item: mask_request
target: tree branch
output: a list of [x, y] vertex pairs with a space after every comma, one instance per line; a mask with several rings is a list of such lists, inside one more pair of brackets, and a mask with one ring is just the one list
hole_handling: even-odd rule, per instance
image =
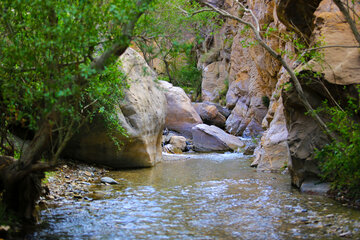
[[[264, 49], [273, 57], [279, 61], [285, 69], [289, 75], [292, 82], [293, 83], [298, 96], [301, 102], [305, 108], [314, 118], [319, 125], [324, 131], [328, 137], [332, 140], [336, 140], [335, 136], [330, 130], [325, 123], [320, 117], [314, 110], [307, 99], [304, 93], [301, 85], [296, 75], [292, 69], [281, 55], [280, 55], [269, 46], [266, 43], [262, 38], [260, 34], [260, 28], [258, 20], [251, 10], [244, 8], [244, 10], [250, 13], [252, 17], [255, 22], [255, 25], [249, 22], [243, 20], [235, 16], [206, 2], [204, 2], [205, 5], [212, 9], [216, 12], [223, 16], [228, 18], [233, 19], [244, 25], [248, 26], [254, 32], [255, 38]], [[236, 1], [240, 6], [245, 7], [237, 0]]]
[[339, 9], [344, 16], [346, 20], [350, 26], [351, 29], [353, 33], [356, 40], [359, 44], [360, 46], [360, 34], [356, 26], [356, 24], [351, 17], [349, 12], [345, 7], [341, 0], [333, 0], [333, 1]]

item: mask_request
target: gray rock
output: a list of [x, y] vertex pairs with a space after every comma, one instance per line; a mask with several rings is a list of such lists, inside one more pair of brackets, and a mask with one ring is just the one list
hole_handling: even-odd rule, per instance
[[257, 146], [258, 145], [252, 144], [250, 144], [246, 146], [245, 149], [244, 153], [242, 154], [247, 155], [253, 155], [254, 153], [254, 151]]
[[326, 195], [327, 193], [330, 189], [330, 184], [328, 183], [322, 183], [318, 181], [320, 180], [314, 179], [308, 179], [303, 182], [300, 188], [301, 192], [309, 194], [318, 195]]
[[120, 183], [115, 180], [109, 177], [102, 177], [101, 180], [102, 183], [114, 184], [118, 184]]
[[220, 128], [224, 129], [225, 127], [226, 117], [218, 111], [218, 109], [215, 104], [211, 104], [207, 102], [203, 102], [201, 103], [193, 103], [193, 106], [198, 114], [199, 114], [204, 123], [210, 125], [214, 125]]
[[221, 151], [226, 151], [231, 150], [236, 151], [244, 147], [245, 145], [240, 139], [234, 136], [227, 133], [221, 129], [215, 126], [211, 126], [204, 124], [199, 124], [192, 129], [193, 138], [193, 142], [195, 150], [200, 152]]

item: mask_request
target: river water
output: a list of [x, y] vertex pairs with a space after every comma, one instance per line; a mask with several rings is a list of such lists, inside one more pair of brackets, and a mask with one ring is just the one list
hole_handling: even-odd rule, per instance
[[[186, 160], [170, 161], [163, 162], [152, 168], [109, 172], [108, 176], [117, 180], [122, 184], [107, 186], [99, 184], [89, 186], [88, 200], [64, 200], [41, 212], [41, 224], [27, 239], [338, 239], [341, 235], [353, 239], [360, 239], [360, 211], [345, 207], [338, 203], [324, 197], [301, 194], [290, 186], [289, 175], [257, 172], [248, 166], [252, 160], [238, 153], [213, 154], [187, 155]], [[101, 198], [93, 197], [100, 194]]]

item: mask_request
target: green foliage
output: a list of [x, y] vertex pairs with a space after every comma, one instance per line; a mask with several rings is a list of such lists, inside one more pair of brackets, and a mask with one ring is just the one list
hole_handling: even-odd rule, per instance
[[[332, 186], [334, 190], [342, 192], [352, 198], [360, 198], [360, 124], [355, 120], [358, 116], [360, 109], [360, 104], [359, 99], [349, 98], [347, 107], [344, 111], [336, 107], [330, 107], [326, 102], [319, 111], [326, 112], [331, 116], [331, 120], [328, 125], [329, 129], [339, 136], [338, 140], [330, 143], [320, 150], [316, 150], [316, 159], [320, 160], [323, 178], [328, 181], [332, 182]], [[360, 89], [359, 91], [359, 98], [360, 96]]]
[[[122, 91], [126, 85], [125, 80], [117, 68], [116, 64], [109, 64], [103, 72], [98, 72], [90, 65], [93, 59], [114, 44], [114, 38], [121, 44], [124, 39], [122, 30], [129, 22], [143, 7], [138, 5], [136, 1], [114, 0], [105, 1], [37, 0], [5, 0], [0, 2], [1, 17], [0, 22], [0, 99], [1, 145], [6, 137], [10, 125], [18, 125], [35, 131], [41, 121], [47, 117], [50, 112], [56, 112], [61, 117], [52, 122], [54, 133], [60, 138], [55, 147], [57, 148], [68, 132], [73, 132], [87, 120], [92, 118], [96, 114], [102, 114], [112, 126], [115, 122], [113, 118], [114, 106], [122, 96]], [[124, 131], [120, 126], [116, 126], [114, 130]]]
[[219, 92], [219, 104], [224, 105], [226, 105], [226, 95], [228, 91], [229, 87], [229, 80], [227, 77], [224, 81], [224, 85], [223, 89]]
[[54, 177], [56, 173], [54, 172], [45, 172], [45, 178], [42, 179], [42, 184], [47, 184], [49, 182], [49, 178], [50, 178]]
[[143, 15], [138, 24], [136, 30], [135, 44], [142, 52], [147, 62], [152, 66], [152, 59], [158, 59], [162, 61], [165, 69], [160, 77], [161, 79], [169, 81], [175, 85], [194, 91], [199, 95], [201, 91], [201, 71], [197, 69], [196, 65], [197, 59], [194, 50], [197, 46], [203, 42], [208, 33], [202, 31], [206, 29], [213, 29], [210, 34], [214, 34], [221, 26], [222, 22], [216, 17], [216, 13], [212, 12], [203, 12], [200, 14], [192, 14], [202, 8], [198, 2], [185, 0], [172, 0], [168, 1], [160, 0], [155, 0], [150, 11]]
[[270, 100], [268, 96], [262, 96], [262, 102], [264, 106], [268, 108], [270, 104]]

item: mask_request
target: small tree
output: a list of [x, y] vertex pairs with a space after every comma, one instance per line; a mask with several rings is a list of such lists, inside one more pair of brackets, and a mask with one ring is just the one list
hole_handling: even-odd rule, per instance
[[[3, 161], [0, 170], [0, 185], [3, 189], [3, 199], [6, 205], [25, 219], [32, 219], [35, 203], [40, 193], [39, 186], [43, 171], [53, 166], [72, 135], [82, 124], [98, 113], [103, 114], [111, 123], [111, 112], [120, 95], [123, 82], [116, 65], [117, 59], [128, 47], [132, 39], [135, 26], [141, 16], [149, 7], [151, 0], [128, 1], [124, 0], [95, 1], [17, 0], [5, 0], [0, 2], [0, 94], [1, 150], [6, 154], [13, 152], [12, 145], [9, 134], [14, 127], [19, 126], [30, 130], [27, 137], [31, 140], [28, 146], [21, 149], [19, 161]], [[51, 162], [43, 163], [39, 161], [46, 151]]]

